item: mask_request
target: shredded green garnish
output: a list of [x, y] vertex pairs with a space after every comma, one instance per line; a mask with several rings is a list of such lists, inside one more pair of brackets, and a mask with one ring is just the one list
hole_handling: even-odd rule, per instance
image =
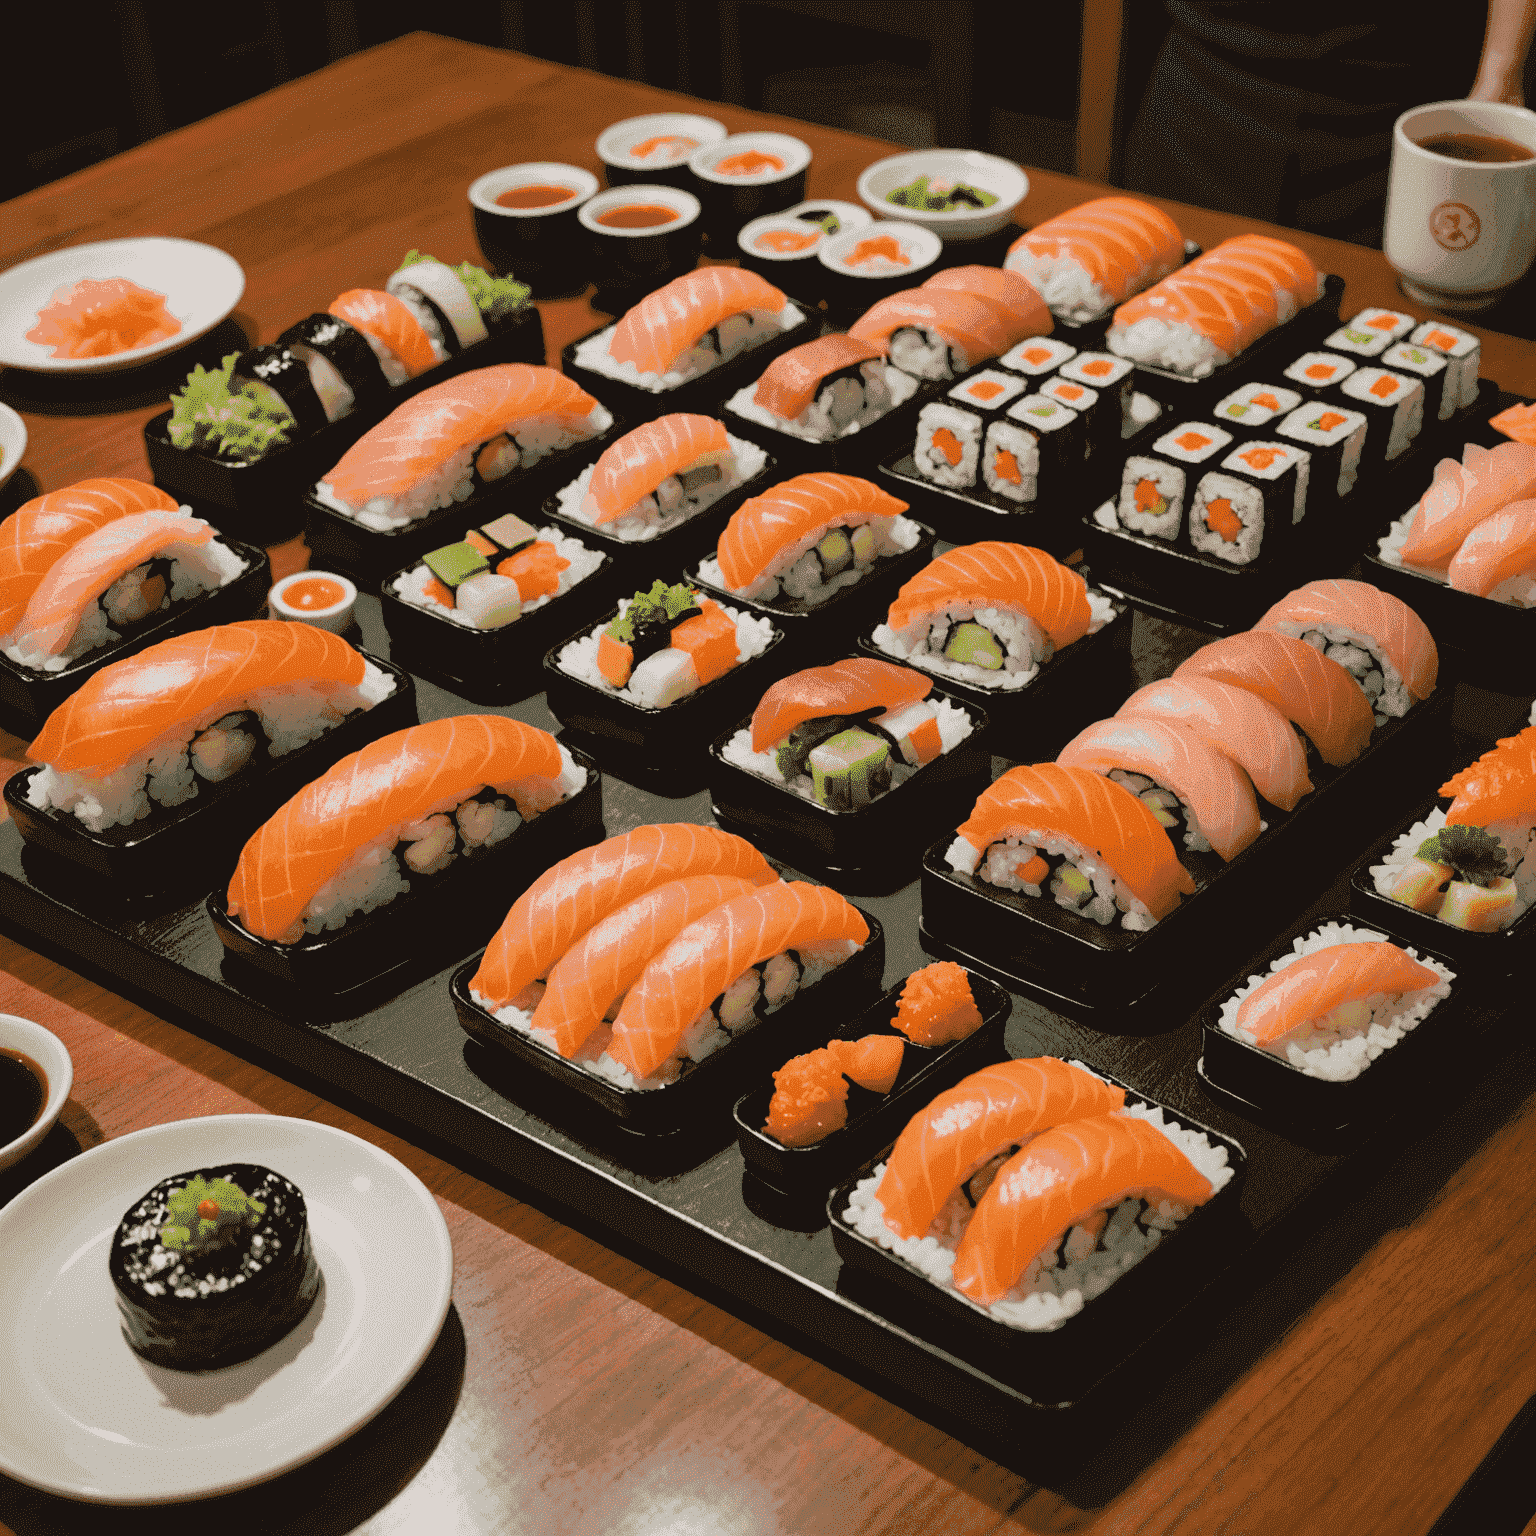
[[1451, 866], [1462, 879], [1486, 889], [1505, 876], [1506, 869], [1506, 852], [1499, 838], [1478, 827], [1461, 825], [1449, 825], [1420, 845], [1417, 856], [1427, 861]]
[[405, 256], [395, 271], [400, 271], [414, 264], [437, 260], [429, 254], [412, 249]]
[[[233, 1239], [241, 1230], [255, 1227], [266, 1210], [265, 1203], [248, 1196], [229, 1180], [218, 1178], [206, 1180], [199, 1175], [167, 1199], [168, 1224], [161, 1229], [160, 1244], [176, 1252], [203, 1252]], [[210, 1200], [217, 1209], [212, 1217], [201, 1214], [200, 1207]]]
[[636, 592], [626, 612], [610, 622], [605, 632], [610, 638], [625, 644], [633, 641], [637, 624], [674, 621], [697, 606], [697, 593], [685, 584], [668, 585], [658, 578], [648, 592]]
[[274, 447], [286, 442], [295, 422], [291, 414], [273, 403], [277, 397], [267, 390], [264, 399], [249, 387], [232, 388], [232, 373], [240, 354], [230, 353], [217, 370], [208, 371], [199, 363], [188, 377], [183, 390], [171, 396], [172, 414], [167, 433], [175, 447], [212, 449], [222, 456], [247, 461], [257, 459]]
[[530, 288], [512, 278], [497, 278], [468, 262], [463, 262], [453, 269], [463, 282], [474, 303], [487, 320], [500, 320], [523, 308], [529, 300]]
[[926, 174], [921, 174], [911, 183], [896, 189], [887, 196], [886, 200], [894, 205], [934, 211], [951, 211], [958, 207], [986, 208], [998, 201], [996, 195], [965, 183], [958, 183], [945, 192], [934, 191]]

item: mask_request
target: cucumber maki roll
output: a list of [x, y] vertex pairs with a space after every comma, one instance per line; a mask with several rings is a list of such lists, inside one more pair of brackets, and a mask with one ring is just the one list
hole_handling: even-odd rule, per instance
[[1443, 397], [1454, 396], [1457, 408], [1469, 407], [1477, 402], [1481, 351], [1479, 338], [1471, 332], [1433, 320], [1418, 326], [1409, 339], [1413, 347], [1430, 349], [1441, 354], [1448, 359], [1447, 380]]
[[386, 283], [386, 291], [403, 301], [430, 335], [439, 340], [450, 357], [504, 330], [528, 307], [531, 289], [511, 278], [496, 278], [468, 261], [453, 267], [427, 254], [412, 249]]
[[288, 1333], [308, 1312], [322, 1286], [301, 1191], [272, 1169], [252, 1164], [226, 1164], [182, 1173], [159, 1182], [125, 1213], [110, 1247], [109, 1266], [125, 1336], [134, 1351], [153, 1364], [181, 1370], [210, 1370], [251, 1358]]
[[1450, 373], [1449, 359], [1444, 352], [1401, 342], [1392, 346], [1382, 355], [1381, 363], [1384, 368], [1418, 379], [1424, 386], [1423, 419], [1427, 422], [1448, 420], [1460, 406], [1460, 382], [1447, 386]]
[[1284, 370], [1284, 376], [1306, 399], [1320, 399], [1335, 386], [1339, 385], [1355, 370], [1356, 362], [1339, 354], [1324, 352], [1308, 352], [1299, 357]]
[[343, 318], [325, 313], [315, 313], [282, 333], [277, 342], [308, 369], [310, 381], [328, 420], [334, 421], [350, 413], [359, 402], [367, 404], [383, 396], [389, 387], [387, 376], [364, 336]]

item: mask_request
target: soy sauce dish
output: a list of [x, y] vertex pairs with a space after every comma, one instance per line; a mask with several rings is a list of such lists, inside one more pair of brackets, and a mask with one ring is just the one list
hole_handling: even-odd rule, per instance
[[0, 1171], [13, 1166], [37, 1148], [55, 1124], [72, 1088], [72, 1060], [61, 1040], [40, 1025], [16, 1015], [0, 1014]]

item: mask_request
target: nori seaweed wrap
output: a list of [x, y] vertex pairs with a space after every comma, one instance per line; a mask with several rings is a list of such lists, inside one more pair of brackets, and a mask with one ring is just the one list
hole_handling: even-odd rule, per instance
[[235, 387], [253, 384], [271, 391], [294, 418], [299, 435], [307, 435], [326, 425], [328, 419], [324, 406], [312, 383], [308, 369], [282, 345], [261, 345], [240, 355], [233, 369], [232, 382]]
[[[357, 403], [367, 404], [384, 396], [391, 387], [381, 365], [363, 334], [344, 319], [325, 313], [314, 313], [281, 333], [277, 345], [286, 347], [307, 369], [331, 420], [349, 413]], [[349, 400], [336, 386], [337, 380], [351, 396]], [[336, 374], [336, 380], [329, 380], [328, 372]]]
[[125, 1335], [134, 1351], [153, 1364], [180, 1370], [208, 1370], [247, 1360], [276, 1342], [300, 1321], [317, 1297], [322, 1279], [314, 1256], [303, 1195], [294, 1184], [268, 1168], [251, 1164], [225, 1164], [175, 1175], [157, 1184], [127, 1211], [113, 1239], [108, 1263]]

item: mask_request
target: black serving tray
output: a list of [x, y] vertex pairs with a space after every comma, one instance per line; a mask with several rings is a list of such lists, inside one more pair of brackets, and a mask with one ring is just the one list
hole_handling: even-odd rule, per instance
[[637, 423], [675, 412], [714, 414], [719, 401], [759, 375], [774, 357], [821, 334], [821, 320], [815, 309], [797, 305], [803, 316], [803, 322], [670, 391], [649, 391], [576, 364], [576, 350], [582, 343], [612, 327], [603, 326], [566, 345], [561, 354], [561, 370], [614, 411]]
[[616, 414], [608, 428], [596, 436], [546, 454], [532, 465], [478, 489], [465, 500], [434, 511], [396, 530], [373, 530], [318, 500], [313, 482], [304, 489], [302, 500], [306, 513], [306, 535], [315, 568], [343, 571], [366, 590], [377, 591], [386, 575], [418, 562], [425, 554], [449, 541], [453, 530], [480, 524], [509, 511], [534, 522], [543, 498], [602, 453], [606, 447], [629, 428]]
[[1196, 879], [1197, 891], [1147, 931], [1101, 926], [1048, 900], [1004, 891], [953, 870], [944, 857], [954, 837], [943, 835], [924, 855], [921, 874], [925, 944], [940, 954], [953, 955], [1058, 1010], [1081, 1011], [1102, 1028], [1131, 1028], [1127, 1008], [1157, 1024], [1161, 1008], [1145, 1001], [1171, 980], [1183, 988], [1223, 970], [1232, 953], [1248, 949], [1254, 903], [1273, 914], [1301, 905], [1319, 863], [1329, 875], [1358, 848], [1363, 829], [1396, 811], [1413, 791], [1409, 786], [1446, 757], [1452, 689], [1443, 685], [1408, 714], [1377, 728], [1363, 754], [1344, 769], [1329, 768], [1309, 752], [1308, 769], [1315, 787], [1290, 814], [1264, 804], [1268, 830], [1231, 862], [1179, 848], [1180, 860]]
[[725, 729], [709, 748], [709, 776], [712, 814], [719, 825], [800, 869], [814, 871], [848, 889], [890, 892], [912, 880], [919, 851], [929, 837], [964, 816], [991, 778], [991, 744], [987, 712], [936, 685], [927, 697], [966, 707], [974, 722], [971, 736], [863, 808], [837, 812], [800, 795], [781, 782], [771, 781], [725, 760], [724, 750], [738, 729], [750, 728], [750, 716]]
[[48, 716], [94, 674], [159, 642], [198, 629], [235, 622], [263, 615], [272, 578], [269, 558], [264, 550], [223, 536], [221, 542], [247, 561], [247, 570], [225, 586], [190, 598], [121, 642], [94, 649], [56, 672], [36, 671], [0, 652], [0, 724], [24, 737], [35, 736]]
[[225, 533], [266, 547], [286, 541], [302, 531], [306, 517], [301, 495], [363, 435], [399, 405], [426, 388], [475, 369], [512, 362], [545, 363], [545, 347], [540, 313], [531, 302], [507, 328], [398, 386], [390, 387], [380, 400], [358, 406], [346, 416], [297, 441], [278, 448], [254, 462], [234, 461], [203, 452], [175, 447], [168, 434], [169, 409], [144, 425], [145, 448], [155, 484], [190, 504]]
[[501, 628], [486, 630], [459, 625], [443, 612], [410, 603], [393, 589], [396, 579], [416, 568], [414, 563], [382, 579], [378, 596], [393, 656], [419, 673], [464, 698], [485, 704], [508, 703], [535, 693], [544, 685], [539, 663], [545, 651], [568, 626], [601, 610], [613, 598], [616, 573], [613, 557], [604, 552], [601, 566], [565, 593]]
[[697, 567], [689, 570], [687, 579], [722, 602], [770, 619], [786, 638], [779, 662], [781, 673], [818, 663], [855, 643], [858, 633], [879, 623], [900, 586], [932, 559], [939, 535], [919, 521], [920, 538], [910, 550], [878, 560], [863, 580], [842, 588], [821, 604], [809, 606], [800, 600], [781, 597], [763, 601], [741, 598], [722, 586], [700, 578]]
[[[1331, 914], [1295, 925], [1224, 987], [1199, 1015], [1203, 1042], [1202, 1081], [1260, 1110], [1281, 1124], [1298, 1123], [1312, 1131], [1339, 1131], [1363, 1119], [1383, 1117], [1395, 1107], [1410, 1106], [1435, 1086], [1446, 1051], [1457, 1049], [1459, 1019], [1465, 999], [1476, 983], [1445, 955], [1412, 944], [1419, 956], [1431, 958], [1457, 972], [1451, 994], [1395, 1045], [1381, 1053], [1357, 1078], [1336, 1082], [1307, 1075], [1284, 1058], [1227, 1033], [1220, 1025], [1220, 1006], [1253, 975], [1268, 975], [1271, 961], [1292, 951], [1292, 941], [1328, 922], [1352, 923], [1349, 914]], [[1353, 919], [1353, 926], [1380, 931], [1404, 947], [1413, 942], [1391, 928]]]
[[876, 421], [854, 433], [828, 442], [812, 442], [783, 430], [743, 417], [730, 407], [729, 396], [718, 404], [717, 413], [731, 432], [754, 441], [774, 455], [781, 465], [780, 478], [811, 472], [836, 472], [870, 478], [877, 463], [911, 438], [920, 408], [937, 395], [933, 384], [919, 379], [913, 395]]
[[1328, 273], [1321, 296], [1286, 322], [1255, 340], [1248, 348], [1199, 379], [1140, 364], [1136, 364], [1136, 387], [1180, 413], [1178, 419], [1201, 414], [1246, 378], [1280, 374], [1281, 369], [1273, 365], [1313, 348], [1326, 335], [1339, 327], [1340, 302], [1346, 285], [1344, 278]]
[[564, 737], [578, 744], [604, 764], [606, 770], [658, 792], [689, 793], [703, 784], [707, 744], [737, 715], [755, 687], [759, 694], [783, 673], [784, 630], [778, 628], [764, 651], [666, 708], [647, 707], [560, 670], [557, 657], [564, 646], [607, 626], [619, 613], [616, 606], [550, 648], [544, 657], [542, 679], [550, 712], [562, 723]]
[[1130, 1357], [1140, 1343], [1181, 1308], [1189, 1293], [1222, 1258], [1222, 1248], [1237, 1228], [1247, 1156], [1241, 1144], [1184, 1113], [1118, 1082], [1127, 1089], [1127, 1102], [1157, 1104], [1182, 1126], [1203, 1131], [1211, 1141], [1226, 1148], [1234, 1174], [1227, 1184], [1074, 1316], [1052, 1331], [1028, 1332], [1012, 1328], [988, 1316], [954, 1292], [934, 1286], [918, 1268], [859, 1233], [846, 1218], [847, 1202], [858, 1181], [872, 1172], [873, 1162], [839, 1183], [827, 1202], [833, 1239], [845, 1263], [862, 1271], [877, 1287], [892, 1320], [918, 1331], [938, 1348], [1023, 1384], [1037, 1402], [1064, 1403], [1083, 1395], [1098, 1378]]
[[539, 521], [557, 523], [591, 548], [600, 549], [613, 558], [615, 575], [630, 569], [637, 561], [663, 569], [681, 568], [711, 551], [731, 516], [744, 501], [759, 494], [784, 477], [775, 458], [770, 454], [761, 470], [702, 511], [649, 540], [623, 540], [604, 527], [595, 527], [561, 511], [558, 495], [552, 494], [544, 500]]
[[[1468, 418], [1458, 416], [1447, 423], [1431, 424], [1392, 465], [1367, 467], [1349, 498], [1305, 516], [1276, 555], [1263, 555], [1247, 566], [1235, 566], [1181, 542], [1172, 543], [1099, 522], [1096, 512], [1082, 518], [1079, 533], [1088, 556], [1105, 581], [1139, 607], [1190, 626], [1222, 634], [1251, 626], [1270, 605], [1325, 567], [1346, 568], [1367, 542], [1367, 532], [1384, 506], [1412, 503], [1452, 438]], [[1429, 622], [1417, 596], [1401, 590], [1392, 588]], [[1493, 391], [1485, 380], [1477, 414], [1481, 416]], [[1387, 589], [1389, 582], [1368, 571], [1366, 579]], [[1417, 587], [1438, 585], [1410, 577]], [[1111, 500], [1097, 510], [1112, 509]]]
[[219, 886], [207, 897], [207, 911], [232, 962], [251, 969], [284, 992], [333, 998], [374, 985], [391, 973], [420, 966], [425, 956], [440, 963], [484, 942], [492, 934], [517, 896], [553, 863], [604, 838], [601, 779], [593, 762], [575, 751], [571, 756], [588, 771], [587, 781], [575, 795], [522, 825], [502, 842], [476, 856], [463, 856], [434, 878], [388, 904], [352, 918], [338, 931], [306, 936], [294, 944], [279, 944], [251, 934], [227, 909], [225, 887]]
[[89, 899], [112, 903], [166, 894], [200, 892], [230, 872], [246, 839], [294, 794], [341, 759], [379, 737], [418, 723], [414, 679], [397, 665], [364, 652], [365, 658], [394, 678], [396, 691], [369, 710], [354, 712], [331, 731], [277, 758], [269, 757], [264, 739], [256, 746], [256, 763], [229, 779], [215, 783], [200, 781], [196, 797], [172, 808], [158, 807], [149, 819], [96, 832], [89, 829], [71, 812], [36, 808], [25, 799], [26, 787], [41, 768], [29, 767], [11, 777], [3, 788], [5, 804], [28, 846], [49, 856], [42, 863], [64, 882], [90, 881], [97, 887]]
[[884, 932], [877, 919], [866, 913], [871, 935], [862, 949], [812, 987], [702, 1061], [694, 1064], [673, 1084], [654, 1090], [626, 1089], [587, 1072], [506, 1023], [501, 1023], [471, 998], [470, 983], [479, 965], [479, 956], [454, 972], [451, 984], [452, 1001], [462, 1028], [474, 1039], [515, 1062], [520, 1073], [532, 1073], [559, 1086], [565, 1103], [581, 1105], [580, 1118], [596, 1112], [632, 1133], [655, 1136], [679, 1132], [696, 1125], [714, 1109], [718, 1113], [753, 1075], [802, 1050], [825, 1028], [825, 1020], [860, 1008], [880, 984], [885, 962]]
[[[1035, 763], [1051, 757], [1085, 726], [1113, 711], [1128, 695], [1133, 618], [1125, 603], [1115, 602], [1115, 616], [1100, 629], [1050, 656], [1027, 686], [1017, 690], [990, 690], [950, 677], [924, 672], [957, 701], [986, 712], [991, 722], [991, 750]], [[891, 663], [917, 667], [877, 647], [869, 630], [858, 638], [861, 652]]]
[[879, 1149], [889, 1145], [907, 1122], [935, 1097], [974, 1072], [1004, 1056], [1003, 1035], [1012, 1004], [1006, 990], [978, 975], [968, 974], [972, 995], [982, 1016], [980, 1025], [965, 1038], [932, 1048], [916, 1044], [891, 1027], [905, 979], [851, 1019], [819, 1035], [804, 1047], [810, 1051], [835, 1039], [854, 1041], [871, 1034], [888, 1035], [905, 1040], [901, 1066], [891, 1092], [882, 1096], [850, 1082], [847, 1123], [817, 1143], [788, 1148], [763, 1129], [775, 1088], [770, 1076], [737, 1100], [733, 1113], [741, 1157], [753, 1176], [788, 1198], [823, 1201], [830, 1188]]
[[1536, 960], [1536, 905], [1528, 909], [1508, 927], [1490, 932], [1468, 931], [1384, 896], [1376, 890], [1369, 868], [1384, 862], [1398, 836], [1429, 816], [1439, 805], [1438, 799], [1420, 803], [1356, 863], [1349, 878], [1349, 906], [1362, 922], [1390, 929], [1415, 946], [1446, 957], [1447, 963], [1470, 980], [1503, 978], [1529, 968]]

